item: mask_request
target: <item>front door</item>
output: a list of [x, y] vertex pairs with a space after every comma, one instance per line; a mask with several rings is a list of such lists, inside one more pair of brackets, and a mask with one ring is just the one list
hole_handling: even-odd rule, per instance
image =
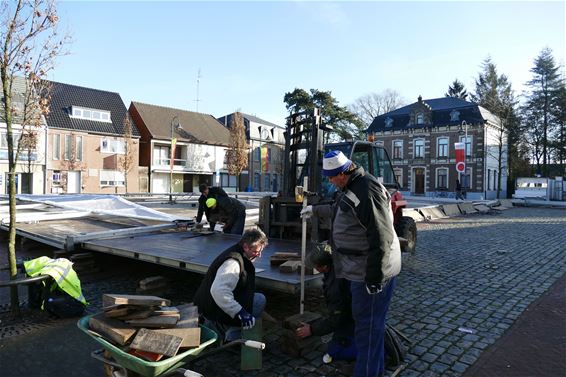
[[425, 192], [425, 173], [424, 168], [416, 168], [413, 170], [414, 178], [414, 194], [419, 195], [423, 195]]
[[80, 187], [81, 178], [80, 176], [81, 172], [79, 171], [68, 171], [67, 174], [67, 193], [80, 193], [81, 191], [81, 185]]

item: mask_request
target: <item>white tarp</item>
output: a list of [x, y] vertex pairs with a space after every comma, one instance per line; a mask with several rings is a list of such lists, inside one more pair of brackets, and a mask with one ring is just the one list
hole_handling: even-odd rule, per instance
[[171, 215], [136, 204], [118, 196], [108, 195], [84, 194], [76, 195], [17, 195], [18, 200], [38, 203], [42, 203], [69, 210], [77, 211], [81, 211], [92, 214], [124, 217], [140, 219], [170, 222], [178, 220], [189, 220], [188, 218], [184, 218], [177, 215]]

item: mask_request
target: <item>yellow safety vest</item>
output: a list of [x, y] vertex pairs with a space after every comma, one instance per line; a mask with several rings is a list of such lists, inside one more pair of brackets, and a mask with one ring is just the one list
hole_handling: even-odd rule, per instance
[[80, 280], [72, 267], [73, 263], [67, 259], [63, 258], [54, 259], [44, 256], [24, 262], [24, 267], [28, 275], [32, 277], [39, 275], [50, 275], [58, 286], [62, 290], [85, 305], [88, 305], [82, 293]]

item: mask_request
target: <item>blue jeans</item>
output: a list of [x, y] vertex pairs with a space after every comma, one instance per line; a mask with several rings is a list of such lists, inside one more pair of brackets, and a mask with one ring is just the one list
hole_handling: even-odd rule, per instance
[[238, 211], [238, 213], [237, 218], [230, 229], [226, 232], [225, 233], [229, 234], [233, 234], [242, 235], [244, 230], [245, 224], [246, 214], [245, 210]]
[[391, 278], [380, 293], [372, 295], [368, 293], [364, 282], [351, 282], [350, 288], [352, 296], [352, 313], [355, 324], [355, 340], [357, 351], [357, 356], [353, 377], [375, 377], [384, 373], [384, 344], [385, 322], [387, 312], [392, 296], [395, 284], [395, 278]]
[[[266, 305], [266, 298], [263, 294], [259, 293], [254, 293], [253, 306], [251, 314], [256, 318], [261, 317]], [[224, 339], [228, 342], [241, 338], [241, 327], [226, 327]]]

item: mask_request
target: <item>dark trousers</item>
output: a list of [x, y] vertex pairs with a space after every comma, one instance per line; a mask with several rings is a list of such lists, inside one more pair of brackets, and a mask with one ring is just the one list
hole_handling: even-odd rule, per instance
[[395, 284], [395, 278], [392, 278], [383, 288], [382, 292], [372, 295], [368, 293], [364, 282], [351, 282], [350, 288], [352, 296], [352, 313], [355, 324], [355, 340], [357, 351], [357, 357], [353, 377], [372, 377], [381, 376], [384, 372], [385, 367], [384, 358], [384, 344], [385, 322], [387, 312], [392, 296]]
[[245, 209], [238, 211], [237, 216], [231, 228], [226, 232], [224, 233], [231, 234], [235, 234], [242, 235], [244, 230], [246, 215]]

